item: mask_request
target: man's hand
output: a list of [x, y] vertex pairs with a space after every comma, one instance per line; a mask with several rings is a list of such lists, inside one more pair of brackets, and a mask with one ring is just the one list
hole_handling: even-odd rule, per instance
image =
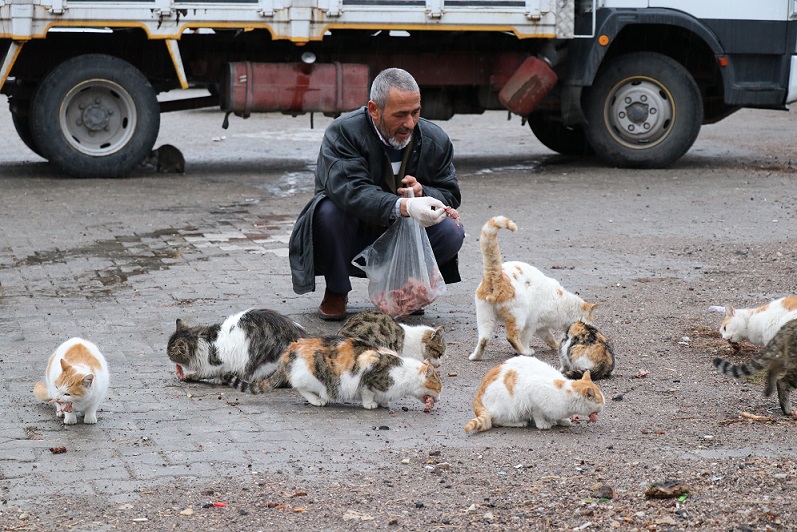
[[402, 201], [406, 202], [406, 208], [408, 215], [419, 222], [421, 226], [428, 227], [441, 222], [447, 215], [444, 204], [437, 199], [430, 197], [422, 197], [418, 198], [408, 198]]
[[397, 193], [400, 196], [405, 196], [408, 190], [412, 189], [413, 193], [413, 197], [419, 197], [423, 196], [423, 187], [417, 180], [414, 176], [407, 175], [401, 180], [404, 187], [398, 188]]

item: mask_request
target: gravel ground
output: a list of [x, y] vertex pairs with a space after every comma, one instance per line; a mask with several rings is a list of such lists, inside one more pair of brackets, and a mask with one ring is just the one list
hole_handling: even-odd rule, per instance
[[[65, 485], [61, 496], [38, 500], [34, 506], [0, 505], [0, 527], [4, 530], [370, 530], [374, 529], [629, 530], [797, 530], [797, 421], [781, 414], [774, 397], [763, 398], [761, 379], [737, 383], [717, 374], [710, 362], [717, 354], [736, 362], [752, 357], [760, 348], [745, 343], [737, 354], [716, 333], [722, 315], [708, 312], [710, 305], [753, 306], [794, 291], [797, 270], [795, 174], [789, 153], [783, 154], [781, 131], [795, 132], [788, 116], [752, 112], [728, 119], [721, 129], [706, 128], [693, 152], [672, 169], [637, 173], [603, 168], [594, 161], [576, 161], [544, 155], [539, 169], [535, 160], [497, 158], [486, 180], [480, 159], [463, 157], [460, 171], [467, 198], [479, 198], [461, 211], [470, 235], [465, 251], [465, 280], [416, 322], [443, 324], [449, 332], [442, 399], [433, 413], [423, 414], [420, 406], [402, 402], [377, 418], [351, 405], [352, 414], [376, 422], [351, 428], [357, 451], [336, 446], [318, 429], [315, 453], [275, 463], [267, 457], [274, 442], [258, 441], [265, 458], [214, 480], [183, 480], [138, 491], [129, 502], [75, 495]], [[595, 325], [613, 342], [618, 361], [614, 376], [599, 383], [608, 402], [598, 422], [551, 430], [500, 428], [467, 437], [460, 429], [472, 416], [470, 400], [484, 373], [512, 354], [499, 329], [482, 362], [468, 362], [476, 335], [471, 293], [479, 279], [477, 231], [487, 216], [510, 213], [521, 228], [515, 235], [499, 234], [505, 259], [528, 260], [589, 301], [599, 302]], [[223, 393], [228, 403], [247, 407], [263, 400], [196, 385], [191, 391], [206, 403]], [[442, 427], [424, 436], [425, 443], [409, 447], [390, 443], [419, 422]], [[318, 411], [298, 400], [293, 390], [276, 390], [269, 398], [275, 408], [293, 407], [312, 416]], [[683, 490], [665, 499], [646, 496], [651, 487], [667, 482]], [[454, 123], [448, 126], [461, 146], [477, 142]], [[557, 355], [535, 338], [539, 358], [556, 364]], [[314, 322], [309, 309], [304, 318], [321, 332], [332, 332], [337, 325]], [[534, 191], [529, 200], [516, 194], [520, 182]], [[308, 198], [306, 191], [295, 199], [297, 207]]]

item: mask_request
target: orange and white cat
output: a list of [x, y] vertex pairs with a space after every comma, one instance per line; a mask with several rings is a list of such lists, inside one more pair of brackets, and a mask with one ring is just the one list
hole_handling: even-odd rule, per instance
[[723, 338], [733, 344], [746, 340], [757, 345], [767, 345], [786, 322], [797, 318], [797, 296], [792, 295], [777, 299], [757, 308], [750, 308], [736, 309], [731, 306], [726, 306], [726, 314], [719, 329]]
[[35, 384], [34, 393], [37, 399], [55, 405], [57, 417], [64, 417], [64, 424], [77, 424], [76, 412], [83, 412], [85, 424], [95, 424], [97, 420], [97, 410], [101, 402], [105, 399], [109, 383], [109, 373], [106, 360], [95, 344], [82, 338], [71, 338], [59, 346], [50, 357], [45, 375], [44, 382], [40, 381]]
[[570, 426], [575, 416], [587, 416], [590, 422], [595, 422], [604, 405], [604, 398], [599, 388], [591, 381], [589, 371], [585, 372], [580, 380], [569, 380], [552, 366], [534, 357], [514, 357], [491, 369], [484, 378], [475, 396], [473, 406], [476, 417], [464, 426], [465, 432], [485, 431], [495, 426], [514, 427], [526, 427], [531, 420], [538, 429], [550, 429], [553, 425]]
[[505, 217], [499, 216], [490, 219], [482, 228], [480, 242], [483, 259], [483, 278], [475, 293], [475, 299], [478, 333], [478, 343], [468, 359], [477, 361], [482, 357], [485, 347], [494, 327], [499, 320], [503, 322], [506, 330], [506, 338], [519, 355], [534, 355], [534, 350], [528, 345], [535, 334], [554, 350], [559, 351], [560, 339], [554, 336], [553, 330], [559, 335], [564, 328], [576, 321], [592, 322], [592, 314], [597, 305], [588, 303], [576, 295], [564, 289], [558, 281], [543, 274], [540, 270], [524, 262], [511, 261], [503, 263], [496, 236], [499, 229], [517, 230], [516, 224]]

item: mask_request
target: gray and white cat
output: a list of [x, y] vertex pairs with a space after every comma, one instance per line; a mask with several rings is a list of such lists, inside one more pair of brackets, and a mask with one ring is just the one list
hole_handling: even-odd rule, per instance
[[715, 358], [713, 363], [723, 374], [737, 379], [767, 370], [767, 383], [764, 394], [768, 397], [777, 389], [779, 403], [784, 415], [788, 415], [797, 419], [797, 410], [792, 409], [790, 398], [791, 389], [797, 388], [797, 319], [793, 319], [782, 326], [766, 346], [758, 358], [743, 364], [735, 365], [719, 357]]
[[485, 431], [495, 426], [514, 427], [526, 427], [532, 420], [538, 429], [546, 430], [555, 425], [570, 426], [580, 416], [587, 416], [589, 422], [595, 422], [604, 406], [604, 398], [599, 388], [591, 381], [589, 371], [585, 372], [580, 380], [570, 380], [548, 364], [534, 357], [514, 357], [491, 369], [484, 378], [475, 396], [473, 406], [476, 416], [463, 427], [466, 432]]
[[425, 404], [424, 411], [432, 410], [442, 388], [440, 377], [430, 362], [400, 356], [394, 351], [374, 345], [361, 339], [338, 336], [318, 338], [304, 338], [290, 344], [281, 357], [277, 370], [268, 378], [256, 383], [236, 382], [238, 389], [247, 390], [255, 394], [269, 391], [280, 386], [290, 385], [313, 405], [318, 406], [361, 399], [364, 408], [371, 409], [388, 406], [389, 401], [409, 396], [417, 398]]
[[337, 334], [343, 336], [363, 339], [375, 345], [387, 348], [397, 352], [401, 356], [414, 358], [421, 361], [428, 359], [435, 367], [439, 367], [441, 363], [440, 359], [445, 354], [446, 346], [444, 335], [444, 330], [442, 326], [434, 327], [423, 325], [409, 325], [398, 322], [388, 314], [376, 309], [355, 314], [345, 322]]
[[517, 230], [516, 224], [503, 216], [491, 218], [482, 228], [480, 242], [483, 261], [483, 278], [475, 293], [475, 301], [478, 331], [478, 342], [469, 359], [480, 360], [493, 329], [499, 320], [504, 323], [507, 339], [519, 355], [534, 355], [534, 350], [528, 345], [535, 334], [558, 352], [561, 340], [554, 336], [553, 331], [559, 332], [576, 320], [591, 323], [593, 312], [597, 305], [585, 302], [579, 296], [565, 290], [558, 281], [543, 274], [540, 270], [526, 263], [513, 261], [503, 263], [497, 240], [497, 233], [500, 229]]
[[175, 364], [178, 378], [185, 381], [212, 380], [227, 382], [232, 375], [248, 381], [258, 381], [272, 374], [277, 366], [280, 355], [290, 343], [306, 335], [305, 328], [284, 315], [269, 309], [249, 309], [230, 316], [222, 324], [204, 325], [189, 327], [179, 318], [176, 323], [176, 329], [168, 341], [167, 356]]
[[565, 338], [561, 345], [560, 351], [561, 371], [565, 376], [571, 379], [581, 378], [585, 371], [589, 371], [592, 379], [597, 380], [609, 377], [615, 366], [615, 359], [613, 351], [608, 339], [593, 326], [580, 321], [576, 321], [568, 327]]

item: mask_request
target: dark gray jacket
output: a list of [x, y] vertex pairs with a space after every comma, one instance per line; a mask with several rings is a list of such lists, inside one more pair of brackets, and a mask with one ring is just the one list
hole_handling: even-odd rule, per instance
[[[328, 197], [340, 208], [368, 224], [387, 227], [397, 199], [387, 153], [374, 127], [366, 106], [336, 118], [326, 129], [319, 154], [315, 174], [315, 195], [299, 215], [289, 241], [289, 258], [294, 291], [299, 294], [315, 290], [315, 277], [312, 228], [314, 210], [320, 200]], [[423, 186], [424, 194], [438, 199], [447, 206], [458, 208], [462, 200], [453, 163], [453, 147], [449, 138], [440, 127], [422, 118], [415, 127], [412, 151], [406, 165], [405, 174], [415, 176]], [[447, 284], [460, 281], [456, 257], [441, 267], [441, 273]]]

